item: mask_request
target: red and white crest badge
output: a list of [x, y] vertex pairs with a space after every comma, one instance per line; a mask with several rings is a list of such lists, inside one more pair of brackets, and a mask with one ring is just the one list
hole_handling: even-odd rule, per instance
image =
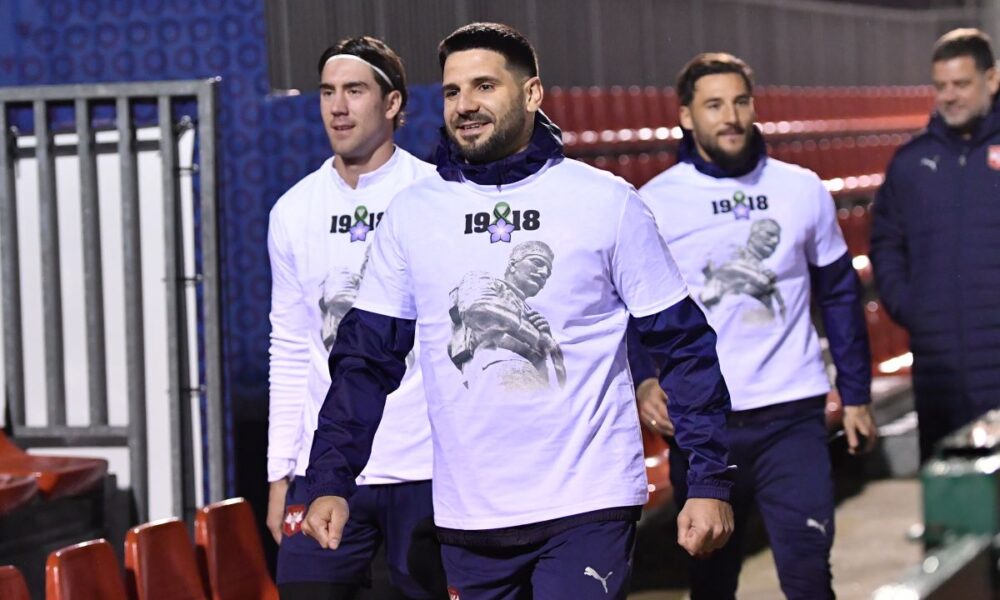
[[460, 596], [458, 591], [456, 588], [449, 586], [447, 590], [449, 596], [449, 600], [460, 600]]
[[987, 164], [991, 169], [1000, 170], [1000, 145], [991, 145], [988, 147], [987, 160]]
[[282, 528], [284, 535], [290, 537], [301, 531], [301, 525], [305, 515], [306, 509], [305, 505], [289, 505], [286, 509], [283, 521]]

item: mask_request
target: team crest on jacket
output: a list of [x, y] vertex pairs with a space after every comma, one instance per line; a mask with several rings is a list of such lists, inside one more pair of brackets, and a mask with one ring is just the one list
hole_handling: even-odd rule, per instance
[[987, 158], [987, 163], [990, 168], [996, 170], [1000, 170], [1000, 145], [991, 145], [988, 147]]
[[289, 505], [286, 509], [282, 525], [282, 530], [285, 536], [290, 537], [301, 531], [301, 525], [305, 515], [306, 509], [305, 505]]

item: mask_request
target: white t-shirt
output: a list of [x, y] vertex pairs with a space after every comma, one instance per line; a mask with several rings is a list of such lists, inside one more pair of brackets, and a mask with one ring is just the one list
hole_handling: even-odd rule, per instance
[[830, 389], [815, 328], [810, 317], [810, 288], [809, 265], [826, 266], [842, 256], [847, 250], [837, 222], [835, 202], [814, 172], [767, 157], [750, 173], [742, 177], [717, 179], [699, 172], [691, 163], [680, 163], [654, 178], [641, 189], [641, 196], [653, 212], [662, 233], [679, 264], [695, 300], [701, 305], [718, 336], [717, 350], [723, 375], [728, 385], [734, 412], [825, 394]]
[[[329, 354], [341, 319], [354, 302], [374, 235], [390, 199], [407, 184], [435, 173], [434, 168], [397, 147], [389, 161], [377, 170], [361, 176], [355, 189], [350, 187], [334, 169], [332, 157], [286, 192], [271, 210], [268, 238], [273, 284], [272, 290], [270, 364], [270, 407], [268, 461], [268, 477], [270, 482], [292, 474], [303, 477], [307, 467], [317, 418], [331, 383], [328, 367]], [[376, 433], [369, 462], [357, 480], [358, 484], [382, 484], [431, 479], [432, 467], [432, 445], [419, 368], [408, 368], [398, 390], [389, 396], [380, 428]]]
[[372, 312], [417, 321], [425, 386], [434, 440], [434, 504], [436, 524], [446, 528], [477, 530], [523, 525], [606, 508], [640, 505], [646, 501], [647, 489], [639, 428], [624, 339], [628, 315], [645, 316], [662, 311], [687, 296], [687, 288], [648, 211], [632, 187], [620, 179], [573, 160], [551, 161], [533, 176], [501, 188], [427, 178], [406, 189], [394, 199], [379, 230], [356, 306]]

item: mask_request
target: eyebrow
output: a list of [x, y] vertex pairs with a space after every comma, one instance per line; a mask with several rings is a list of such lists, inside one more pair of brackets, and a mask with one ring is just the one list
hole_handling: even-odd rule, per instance
[[[715, 96], [705, 99], [701, 104], [706, 104], [715, 101], [722, 101], [725, 99], [721, 96]], [[744, 93], [735, 97], [735, 100], [748, 99], [752, 99], [752, 94], [748, 93]]]
[[[342, 84], [341, 87], [346, 88], [357, 88], [361, 87], [368, 88], [369, 84], [366, 82], [359, 80], [355, 81], [349, 81]], [[325, 83], [320, 83], [319, 88], [321, 90], [329, 90], [331, 91], [336, 89], [336, 86], [331, 84]]]
[[[471, 81], [473, 88], [483, 83], [500, 83], [500, 78], [492, 76], [483, 75], [483, 76], [474, 77]], [[443, 90], [454, 90], [459, 89], [459, 85], [455, 83], [447, 83], [442, 86]]]

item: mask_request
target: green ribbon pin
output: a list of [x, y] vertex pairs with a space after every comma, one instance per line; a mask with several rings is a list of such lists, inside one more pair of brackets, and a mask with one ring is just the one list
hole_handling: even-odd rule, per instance
[[359, 205], [355, 210], [354, 215], [356, 222], [366, 222], [368, 218], [369, 213], [367, 208], [363, 205]]
[[509, 204], [505, 202], [500, 202], [496, 204], [493, 210], [493, 214], [495, 218], [493, 223], [495, 224], [499, 219], [503, 219], [507, 222], [510, 222], [508, 217], [510, 216], [511, 212]]

